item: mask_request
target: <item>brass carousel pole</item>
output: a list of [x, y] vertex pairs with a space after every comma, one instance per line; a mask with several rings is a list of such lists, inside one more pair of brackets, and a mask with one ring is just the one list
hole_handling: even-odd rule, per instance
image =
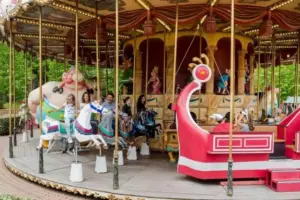
[[9, 66], [9, 158], [13, 158], [13, 151], [12, 134], [12, 51], [13, 47], [12, 42], [13, 38], [12, 33], [12, 19], [10, 19], [10, 49]]
[[232, 142], [233, 126], [232, 128], [234, 113], [233, 115], [234, 103], [234, 84], [235, 76], [234, 78], [235, 60], [235, 25], [234, 20], [235, 14], [234, 10], [235, 6], [235, 1], [231, 0], [231, 45], [230, 51], [231, 49], [230, 56], [230, 105], [230, 121], [229, 140], [229, 148], [228, 167], [228, 175], [227, 192], [227, 196], [233, 196], [233, 183], [232, 170], [233, 166], [232, 151]]
[[76, 22], [75, 31], [75, 68], [76, 76], [75, 91], [76, 95], [75, 93], [76, 98], [75, 111], [76, 115], [78, 112], [77, 112], [78, 110], [78, 102], [77, 104], [78, 100], [78, 48], [79, 44], [78, 46], [79, 41], [77, 40], [79, 40], [78, 29], [79, 24], [78, 23], [78, 1], [80, 0], [76, 0], [76, 14], [75, 16], [76, 20], [75, 24]]
[[33, 55], [32, 48], [34, 47], [31, 47], [30, 54], [30, 64], [31, 71], [30, 74], [31, 72], [30, 77], [31, 84], [30, 82], [31, 85], [30, 89], [32, 92], [33, 88], [33, 67], [32, 63], [33, 59]]
[[57, 64], [58, 59], [58, 55], [56, 53], [55, 59], [55, 63], [56, 61], [55, 66], [55, 81], [58, 77], [58, 65], [57, 67], [58, 62]]
[[264, 105], [263, 107], [265, 111], [265, 115], [267, 115], [267, 106], [268, 102], [267, 104], [268, 94], [267, 90], [268, 88], [268, 67], [267, 69], [268, 62], [266, 52], [268, 51], [264, 50], [264, 79], [265, 83], [264, 94], [263, 99]]
[[66, 46], [64, 41], [64, 71], [66, 71]]
[[165, 78], [166, 70], [166, 30], [164, 30], [164, 49], [163, 58], [164, 62], [163, 65], [163, 93], [165, 96], [166, 90], [166, 76]]
[[297, 51], [296, 66], [296, 108], [297, 108], [299, 104], [298, 101], [298, 95], [299, 91], [298, 93], [299, 81], [299, 67], [300, 55], [299, 57], [300, 49], [300, 30], [298, 33], [298, 38]]
[[96, 1], [95, 9], [96, 15], [96, 34], [95, 32], [96, 36], [96, 72], [97, 88], [96, 86], [97, 92], [97, 99], [100, 100], [100, 81], [99, 72], [100, 74], [99, 69], [99, 29], [98, 12], [98, 1]]
[[[115, 113], [115, 144], [118, 144], [119, 124], [119, 92], [118, 88], [119, 82], [119, 37], [119, 16], [118, 1], [116, 0], [115, 3], [116, 8], [115, 11], [116, 22], [115, 25], [116, 30], [115, 37], [115, 45], [116, 50], [115, 63], [115, 77], [115, 94], [116, 92], [115, 99], [116, 110]], [[113, 189], [119, 189], [119, 181], [118, 162], [118, 145], [115, 145], [114, 154], [114, 168], [113, 185]]]
[[[199, 41], [200, 39], [199, 46], [199, 57], [201, 60], [202, 48], [202, 28], [199, 27]], [[200, 105], [201, 101], [200, 102], [201, 94], [201, 87], [199, 90], [199, 97], [198, 95], [199, 101], [198, 114], [198, 118], [200, 121], [201, 117], [200, 119], [201, 115], [201, 109]], [[202, 24], [198, 25], [201, 26], [202, 26]]]
[[[133, 108], [135, 107], [136, 97], [136, 85], [135, 87], [136, 79], [136, 60], [137, 54], [136, 45], [137, 47], [136, 42], [136, 33], [134, 29], [134, 42], [133, 49], [134, 47], [133, 53], [134, 53], [133, 74], [132, 87], [133, 99], [132, 106]], [[135, 116], [136, 109], [133, 109], [133, 116], [134, 114]]]
[[[31, 72], [30, 77], [30, 81], [31, 83], [30, 82], [31, 87], [30, 85], [31, 90], [29, 91], [33, 91], [33, 67], [32, 63], [33, 57], [32, 48], [34, 47], [31, 47], [30, 56], [30, 66], [31, 70], [30, 74]], [[33, 138], [33, 119], [31, 119], [30, 122], [30, 137]]]
[[260, 38], [258, 41], [258, 58], [257, 73], [258, 74], [257, 77], [257, 102], [256, 100], [257, 104], [257, 119], [259, 119], [260, 107], [259, 100], [260, 84], [260, 71], [261, 57], [260, 59], [261, 53], [260, 54], [261, 48]]
[[[42, 135], [42, 114], [42, 105], [43, 101], [42, 88], [42, 77], [43, 73], [42, 68], [42, 7], [39, 7], [39, 94], [40, 102], [39, 101], [40, 108], [40, 120], [39, 124], [40, 134]], [[39, 153], [39, 173], [44, 173], [44, 169], [43, 154], [43, 148], [40, 148]]]
[[48, 65], [47, 67], [48, 63], [47, 61], [48, 57], [47, 46], [47, 41], [45, 41], [45, 65], [44, 69], [45, 67], [44, 72], [44, 83], [48, 82], [47, 81], [47, 69]]
[[279, 82], [279, 94], [278, 101], [280, 106], [281, 102], [281, 77], [282, 79], [281, 74], [281, 63], [282, 59], [281, 56], [281, 52], [279, 55], [279, 70], [278, 68], [279, 72], [279, 76], [278, 74], [279, 78], [278, 76]]
[[13, 34], [13, 55], [12, 59], [13, 73], [13, 102], [14, 110], [13, 108], [14, 112], [14, 124], [13, 133], [14, 139], [13, 137], [14, 145], [15, 146], [17, 146], [17, 138], [16, 121], [16, 88], [15, 71], [16, 71], [15, 66], [15, 38]]
[[176, 76], [177, 60], [177, 47], [178, 43], [177, 45], [178, 31], [178, 23], [179, 7], [179, 3], [178, 1], [180, 0], [176, 0], [176, 13], [175, 30], [175, 34], [174, 51], [174, 59], [173, 72], [172, 77], [173, 81], [172, 88], [172, 103], [175, 104], [175, 91], [176, 85], [175, 87], [176, 80]]
[[[165, 85], [166, 80], [165, 76], [166, 72], [166, 30], [164, 30], [164, 38], [163, 43], [164, 41], [163, 56], [163, 93], [164, 97], [163, 104], [163, 120], [165, 120], [165, 109], [166, 105], [164, 104], [166, 104], [165, 100], [166, 90], [166, 83]], [[163, 126], [164, 129], [167, 128]]]
[[148, 81], [149, 65], [149, 38], [147, 35], [146, 50], [146, 68], [145, 83], [145, 94], [146, 104], [147, 106], [148, 98]]
[[108, 93], [108, 68], [109, 62], [108, 47], [108, 43], [106, 46], [106, 50], [105, 55], [106, 53], [105, 57], [106, 55], [106, 77], [105, 75], [106, 79], [106, 96]]
[[[27, 45], [26, 43], [24, 53], [24, 57], [25, 61], [24, 59], [25, 65], [25, 77], [24, 75], [25, 80], [24, 87], [25, 85], [24, 90], [24, 101], [27, 106], [27, 81], [28, 77], [27, 66]], [[26, 125], [26, 120], [25, 122], [25, 127]]]
[[276, 58], [276, 39], [274, 34], [272, 37], [272, 49], [271, 47], [272, 53], [272, 61], [271, 78], [271, 116], [274, 117], [274, 111], [275, 95], [275, 68], [276, 62], [275, 64]]

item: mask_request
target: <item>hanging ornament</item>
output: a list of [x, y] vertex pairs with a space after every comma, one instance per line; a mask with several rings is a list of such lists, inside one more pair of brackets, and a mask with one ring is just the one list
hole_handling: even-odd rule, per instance
[[147, 19], [144, 24], [144, 35], [147, 36], [151, 36], [155, 35], [156, 31], [156, 27], [155, 23], [151, 20], [150, 14], [150, 10], [148, 13]]
[[216, 20], [214, 16], [213, 15], [213, 7], [210, 7], [209, 14], [204, 23], [204, 27], [203, 27], [206, 32], [209, 33], [215, 33], [217, 29], [216, 24]]
[[271, 11], [269, 10], [267, 19], [264, 20], [260, 28], [259, 29], [259, 35], [261, 36], [265, 36], [267, 37], [272, 36], [273, 32], [273, 23], [271, 19]]

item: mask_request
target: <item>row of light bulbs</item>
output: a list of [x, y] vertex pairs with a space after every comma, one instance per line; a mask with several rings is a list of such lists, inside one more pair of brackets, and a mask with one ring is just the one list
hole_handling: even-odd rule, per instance
[[[125, 39], [129, 39], [130, 37], [131, 36], [123, 35], [119, 34], [119, 37]], [[116, 35], [112, 33], [107, 33], [109, 34], [107, 35], [112, 37]]]
[[[275, 46], [275, 48], [280, 49], [284, 49], [295, 48], [299, 48], [296, 46]], [[270, 46], [261, 46], [261, 48], [270, 48]]]
[[[81, 39], [82, 42], [96, 42], [96, 39]], [[112, 40], [110, 40], [109, 43], [116, 43]], [[120, 44], [120, 41], [119, 42]]]
[[280, 36], [278, 37], [282, 36], [293, 35], [295, 35], [299, 33], [296, 31], [292, 32], [286, 32], [280, 33], [276, 33], [275, 36]]
[[[66, 39], [65, 37], [53, 36], [42, 36], [43, 39], [47, 39], [58, 40], [66, 40]], [[37, 35], [23, 34], [17, 34], [14, 36], [18, 37], [31, 38], [39, 38], [39, 36]]]
[[274, 10], [281, 7], [286, 5], [287, 4], [294, 2], [294, 0], [286, 0], [288, 1], [283, 1], [280, 3], [278, 3], [271, 7], [271, 10]]
[[[61, 25], [59, 25], [51, 23], [42, 22], [42, 25], [48, 27], [60, 28], [67, 29], [73, 29], [72, 27]], [[18, 22], [29, 24], [31, 24], [38, 25], [39, 23], [38, 21], [34, 20], [30, 20], [26, 19], [16, 18], [15, 20]]]
[[[285, 43], [292, 42], [296, 42], [299, 40], [297, 39], [286, 39], [282, 40], [276, 40], [276, 43]], [[269, 40], [265, 40], [267, 41], [262, 41], [259, 43], [264, 44], [271, 43], [271, 41]]]
[[80, 10], [76, 10], [76, 9], [70, 6], [65, 5], [54, 2], [53, 1], [52, 5], [59, 8], [73, 12], [79, 11], [78, 12], [78, 13], [89, 17], [94, 18], [96, 17], [96, 15]]
[[[246, 34], [250, 34], [254, 33], [259, 32], [259, 29], [254, 29], [250, 30], [243, 32]], [[271, 27], [273, 28], [278, 28], [279, 26], [280, 25], [276, 24]]]

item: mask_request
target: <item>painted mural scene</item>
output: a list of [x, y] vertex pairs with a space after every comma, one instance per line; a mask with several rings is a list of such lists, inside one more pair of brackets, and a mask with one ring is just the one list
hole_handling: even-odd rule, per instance
[[30, 0], [8, 1], [2, 0], [1, 4], [0, 81], [2, 86], [0, 90], [0, 154], [1, 158], [0, 177], [0, 199], [11, 199], [10, 194], [21, 198], [38, 199], [123, 199], [142, 200], [161, 199], [300, 199], [300, 100], [299, 89], [300, 35], [300, 2], [296, 0], [68, 0]]

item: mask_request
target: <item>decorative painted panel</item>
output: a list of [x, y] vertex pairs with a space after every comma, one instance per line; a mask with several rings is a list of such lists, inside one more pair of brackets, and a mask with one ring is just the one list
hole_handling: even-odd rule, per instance
[[[251, 154], [256, 153], [254, 154], [267, 153], [273, 153], [274, 139], [273, 133], [269, 133], [259, 134], [255, 133], [247, 134], [236, 134], [236, 132], [233, 136], [232, 143], [232, 148], [233, 146], [232, 152], [235, 154]], [[211, 146], [209, 150], [210, 153], [215, 154], [225, 154], [229, 153], [229, 135], [227, 134], [220, 134], [212, 133], [210, 136], [210, 142]]]

